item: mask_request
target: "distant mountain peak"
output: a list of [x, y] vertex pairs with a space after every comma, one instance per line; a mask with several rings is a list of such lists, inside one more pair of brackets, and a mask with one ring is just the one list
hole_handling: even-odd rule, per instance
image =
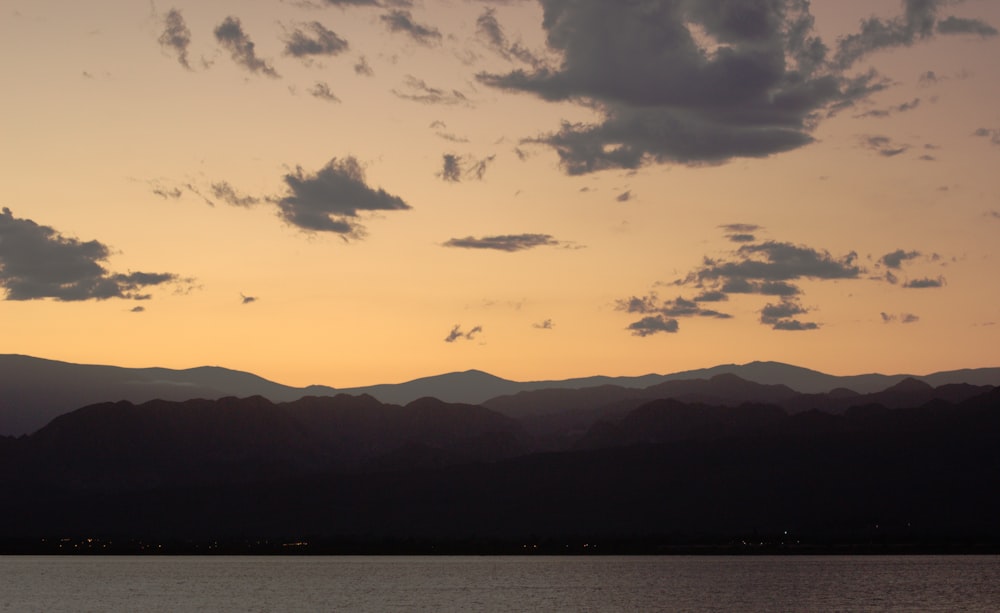
[[934, 386], [913, 377], [907, 377], [883, 391], [888, 392], [903, 392], [907, 393], [918, 392], [926, 392], [932, 390]]

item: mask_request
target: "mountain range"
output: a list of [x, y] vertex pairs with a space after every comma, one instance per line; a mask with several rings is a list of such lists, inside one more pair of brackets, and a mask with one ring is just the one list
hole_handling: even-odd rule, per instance
[[[210, 366], [179, 370], [163, 368], [128, 368], [100, 365], [83, 365], [5, 353], [0, 358], [0, 435], [20, 435], [36, 431], [57, 416], [89, 404], [122, 400], [138, 403], [154, 400], [181, 400], [260, 396], [274, 402], [287, 402], [307, 396], [368, 395], [383, 403], [404, 405], [424, 397], [433, 397], [448, 403], [500, 405], [506, 402], [497, 398], [531, 392], [557, 394], [557, 390], [589, 390], [581, 395], [591, 398], [605, 394], [609, 403], [629, 400], [630, 390], [644, 390], [678, 381], [707, 380], [718, 375], [734, 375], [745, 381], [768, 385], [785, 385], [791, 393], [807, 394], [852, 393], [864, 394], [878, 392], [907, 379], [921, 381], [933, 387], [949, 384], [1000, 385], [1000, 367], [948, 371], [919, 376], [871, 374], [836, 376], [777, 362], [752, 362], [740, 365], [732, 364], [666, 374], [653, 374], [631, 377], [598, 376], [560, 380], [521, 382], [508, 380], [477, 370], [442, 374], [401, 383], [337, 389], [319, 384], [300, 388], [279, 384], [250, 373]], [[651, 394], [635, 394], [631, 400], [661, 396], [655, 389]]]

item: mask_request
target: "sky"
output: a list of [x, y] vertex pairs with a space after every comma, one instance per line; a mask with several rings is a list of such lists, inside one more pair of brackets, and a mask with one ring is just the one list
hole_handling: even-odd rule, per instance
[[211, 364], [251, 372], [288, 385], [362, 386], [475, 368], [517, 381], [674, 372], [722, 364], [775, 360], [837, 374], [929, 372], [1000, 365], [1000, 62], [1000, 0], [227, 0], [125, 1], [5, 0], [0, 13], [0, 351], [79, 363], [185, 368]]

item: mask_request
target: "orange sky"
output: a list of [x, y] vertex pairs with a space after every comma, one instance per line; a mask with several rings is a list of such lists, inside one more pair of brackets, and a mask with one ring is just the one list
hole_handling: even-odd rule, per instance
[[291, 385], [357, 386], [473, 368], [520, 380], [671, 372], [733, 362], [777, 360], [838, 374], [914, 372], [998, 365], [1000, 169], [1000, 2], [813, 1], [809, 13], [790, 0], [783, 15], [754, 13], [747, 2], [678, 2], [387, 0], [162, 2], [10, 0], [0, 10], [0, 76], [4, 81], [0, 127], [0, 327], [0, 351], [84, 363], [183, 368], [209, 364], [249, 371]]

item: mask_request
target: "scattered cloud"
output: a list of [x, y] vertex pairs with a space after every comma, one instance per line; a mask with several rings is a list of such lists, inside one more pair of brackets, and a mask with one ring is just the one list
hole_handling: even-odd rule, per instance
[[490, 250], [509, 252], [521, 251], [546, 246], [565, 246], [564, 243], [547, 234], [518, 234], [516, 235], [504, 235], [486, 236], [479, 238], [470, 236], [463, 238], [453, 238], [445, 242], [442, 246], [467, 249]]
[[535, 323], [531, 326], [536, 329], [549, 330], [554, 329], [554, 324], [552, 319], [546, 319], [541, 322]]
[[913, 100], [885, 108], [870, 110], [856, 115], [857, 118], [867, 118], [865, 117], [882, 118], [888, 117], [891, 115], [916, 109], [921, 105], [921, 98], [914, 98]]
[[426, 104], [457, 105], [470, 105], [468, 98], [461, 92], [455, 89], [448, 91], [430, 86], [426, 82], [411, 75], [406, 75], [404, 83], [408, 91], [392, 90], [393, 94], [400, 98]]
[[[574, 175], [610, 169], [635, 169], [648, 164], [720, 164], [739, 157], [764, 157], [800, 148], [815, 141], [811, 133], [822, 120], [892, 85], [874, 70], [855, 74], [848, 69], [872, 51], [910, 45], [935, 36], [936, 11], [945, 0], [908, 0], [900, 17], [864, 20], [858, 32], [841, 38], [831, 47], [815, 34], [809, 3], [801, 0], [674, 2], [630, 2], [541, 0], [549, 49], [561, 57], [558, 66], [540, 64], [503, 73], [480, 72], [476, 79], [489, 87], [532, 94], [550, 102], [566, 101], [584, 104], [602, 115], [596, 123], [563, 123], [559, 130], [525, 140], [555, 148], [565, 172]], [[480, 37], [495, 49], [503, 49], [504, 39], [492, 13], [486, 12], [477, 24]]]
[[630, 201], [633, 197], [632, 192], [628, 190], [615, 197], [617, 202], [626, 202]]
[[214, 33], [216, 40], [229, 51], [234, 62], [242, 66], [252, 73], [260, 73], [276, 79], [280, 76], [270, 64], [256, 56], [255, 45], [243, 31], [241, 21], [237, 18], [229, 16], [215, 28]]
[[164, 28], [158, 39], [161, 46], [172, 51], [176, 54], [179, 63], [188, 70], [192, 70], [188, 56], [188, 51], [191, 41], [191, 33], [179, 9], [171, 8], [162, 19]]
[[444, 181], [451, 182], [460, 182], [464, 177], [471, 178], [482, 181], [489, 166], [495, 159], [495, 155], [491, 155], [481, 159], [477, 159], [470, 156], [459, 156], [455, 154], [447, 153], [442, 155], [442, 170], [438, 174]]
[[537, 68], [543, 64], [537, 56], [519, 42], [510, 43], [503, 29], [496, 18], [495, 9], [488, 6], [477, 19], [477, 35], [489, 48], [508, 61], [519, 61]]
[[315, 21], [298, 26], [285, 38], [285, 54], [299, 58], [308, 58], [312, 56], [335, 56], [348, 50], [349, 46], [348, 42], [318, 22]]
[[920, 289], [929, 288], [938, 288], [943, 287], [946, 283], [945, 278], [940, 276], [936, 278], [929, 278], [929, 277], [913, 279], [908, 281], [903, 284], [903, 287], [908, 288]]
[[904, 262], [918, 258], [921, 254], [917, 251], [906, 251], [902, 249], [898, 249], [894, 251], [886, 254], [880, 258], [879, 262], [889, 268], [898, 270]]
[[404, 200], [381, 189], [373, 189], [366, 184], [363, 167], [355, 158], [350, 156], [340, 159], [333, 159], [316, 173], [306, 173], [300, 166], [283, 177], [289, 191], [286, 196], [277, 201], [281, 218], [303, 230], [338, 233], [345, 238], [360, 238], [364, 233], [364, 228], [356, 221], [361, 212], [388, 210], [405, 210], [411, 208]]
[[309, 94], [316, 98], [330, 102], [338, 103], [342, 101], [333, 93], [327, 83], [317, 81], [313, 87], [308, 90]]
[[139, 305], [139, 306], [132, 307], [129, 311], [129, 312], [134, 313], [141, 313], [146, 311], [144, 310], [146, 310], [144, 306]]
[[261, 199], [256, 197], [239, 193], [232, 185], [225, 181], [211, 183], [211, 192], [214, 197], [231, 205], [246, 208], [260, 203]]
[[250, 304], [258, 301], [258, 298], [255, 296], [246, 295], [242, 293], [240, 293], [241, 300], [241, 304]]
[[982, 128], [978, 128], [973, 132], [973, 136], [985, 138], [989, 138], [992, 144], [996, 145], [1000, 145], [1000, 129]]
[[863, 147], [873, 151], [884, 157], [894, 157], [907, 151], [910, 147], [910, 145], [894, 143], [889, 137], [882, 135], [866, 135], [861, 137], [861, 144]]
[[808, 309], [804, 308], [796, 299], [783, 298], [778, 304], [768, 303], [760, 310], [760, 320], [762, 324], [769, 325], [775, 330], [792, 331], [818, 330], [819, 324], [812, 322], [803, 322], [795, 318], [795, 316], [808, 313]]
[[448, 343], [452, 343], [458, 340], [474, 340], [475, 336], [483, 331], [482, 326], [478, 325], [475, 326], [466, 332], [461, 331], [461, 326], [456, 324], [445, 338], [444, 341]]
[[645, 337], [660, 333], [676, 333], [679, 329], [679, 325], [676, 319], [669, 319], [665, 318], [661, 315], [655, 315], [642, 318], [641, 320], [631, 323], [627, 328], [634, 336]]
[[374, 76], [374, 71], [368, 63], [365, 56], [360, 56], [356, 62], [353, 67], [356, 74], [360, 76], [367, 76], [369, 77]]
[[415, 22], [409, 10], [394, 9], [380, 16], [380, 20], [384, 23], [391, 32], [407, 34], [415, 41], [423, 45], [433, 45], [439, 43], [443, 38], [441, 33], [437, 28]]
[[19, 301], [51, 298], [60, 301], [102, 300], [112, 298], [139, 300], [149, 299], [151, 295], [145, 292], [148, 288], [187, 281], [172, 273], [156, 273], [140, 272], [114, 273], [104, 267], [112, 252], [107, 246], [95, 240], [86, 241], [64, 236], [51, 227], [40, 225], [29, 219], [14, 217], [10, 209], [4, 207], [0, 213], [0, 286], [6, 290], [6, 299]]
[[921, 319], [917, 315], [910, 313], [902, 313], [898, 315], [881, 312], [880, 315], [883, 322], [887, 324], [897, 322], [904, 324], [915, 323]]

